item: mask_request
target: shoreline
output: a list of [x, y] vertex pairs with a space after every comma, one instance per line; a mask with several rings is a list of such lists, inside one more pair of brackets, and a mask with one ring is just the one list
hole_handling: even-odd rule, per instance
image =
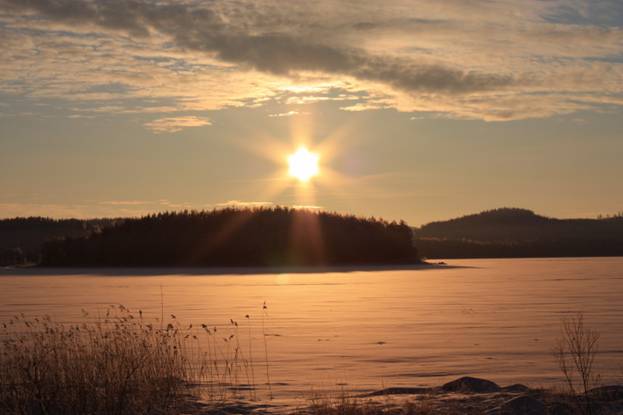
[[10, 267], [0, 268], [0, 276], [29, 276], [78, 275], [90, 274], [108, 276], [134, 276], [189, 275], [255, 275], [278, 274], [316, 274], [391, 271], [417, 271], [435, 269], [450, 269], [473, 268], [468, 266], [454, 265], [442, 263], [421, 262], [412, 264], [349, 265], [323, 266], [293, 266], [261, 267], [166, 267], [162, 266], [146, 267], [41, 267], [37, 266], [21, 267]]
[[501, 386], [489, 379], [464, 376], [435, 387], [390, 387], [365, 393], [344, 390], [315, 395], [272, 399], [248, 400], [241, 397], [215, 402], [203, 401], [200, 397], [190, 395], [183, 410], [189, 415], [235, 413], [272, 415], [281, 414], [334, 415], [400, 415], [404, 414], [473, 415], [570, 415], [590, 413], [595, 415], [618, 414], [623, 413], [623, 385], [617, 384], [595, 386], [585, 394], [575, 394], [555, 388], [536, 388], [517, 383]]

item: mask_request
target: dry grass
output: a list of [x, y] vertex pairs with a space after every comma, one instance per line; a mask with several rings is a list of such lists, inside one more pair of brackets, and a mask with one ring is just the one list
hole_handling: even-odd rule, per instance
[[373, 402], [359, 402], [355, 400], [345, 400], [334, 402], [321, 402], [312, 404], [308, 410], [309, 415], [407, 415], [424, 414], [425, 412], [416, 411], [415, 404], [407, 404], [402, 408], [391, 408], [384, 405]]
[[54, 322], [48, 317], [28, 319], [18, 315], [0, 326], [0, 413], [9, 415], [16, 414], [95, 414], [160, 414], [173, 413], [190, 393], [201, 391], [206, 401], [217, 402], [240, 397], [244, 392], [250, 400], [256, 398], [250, 326], [247, 344], [248, 355], [244, 354], [242, 341], [238, 336], [238, 322], [231, 320], [228, 327], [216, 328], [203, 324], [199, 327], [180, 324], [173, 315], [165, 322], [143, 320], [143, 312], [134, 313], [122, 306], [108, 308], [104, 317], [94, 319], [84, 312], [84, 323], [68, 325]]
[[327, 396], [321, 397], [316, 396], [311, 401], [311, 403], [304, 412], [309, 415], [428, 415], [434, 413], [432, 404], [426, 399], [410, 401], [401, 400], [398, 402], [394, 402], [388, 397], [379, 400], [353, 397], [342, 390], [340, 394], [334, 397]]

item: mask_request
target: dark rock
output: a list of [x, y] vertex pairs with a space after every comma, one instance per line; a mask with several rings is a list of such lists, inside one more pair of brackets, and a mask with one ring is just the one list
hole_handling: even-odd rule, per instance
[[442, 386], [441, 389], [446, 392], [480, 393], [489, 393], [500, 392], [502, 389], [495, 383], [489, 380], [470, 377], [463, 377], [447, 383]]
[[623, 385], [611, 385], [609, 386], [605, 386], [594, 388], [588, 391], [586, 395], [591, 399], [595, 400], [604, 401], [614, 401], [623, 400]]
[[560, 402], [556, 402], [548, 406], [548, 415], [574, 415], [577, 413], [571, 405], [566, 403]]
[[545, 405], [540, 401], [530, 396], [524, 395], [512, 399], [502, 404], [499, 408], [498, 414], [503, 415], [543, 415], [547, 414]]
[[502, 391], [506, 392], [515, 393], [523, 393], [527, 392], [531, 389], [530, 388], [522, 384], [514, 384], [502, 388]]

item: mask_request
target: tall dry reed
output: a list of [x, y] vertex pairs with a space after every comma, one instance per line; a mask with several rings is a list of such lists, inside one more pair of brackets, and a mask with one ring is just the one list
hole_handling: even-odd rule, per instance
[[122, 306], [110, 306], [102, 317], [93, 318], [85, 311], [81, 324], [66, 324], [54, 322], [49, 316], [29, 318], [21, 315], [0, 323], [0, 413], [29, 415], [92, 414], [96, 415], [161, 414], [178, 412], [191, 394], [198, 394], [208, 402], [219, 402], [241, 397], [241, 393], [248, 392], [251, 399], [257, 398], [252, 365], [251, 325], [249, 323], [248, 356], [244, 353], [243, 340], [239, 338], [238, 323], [231, 319], [231, 327], [201, 325], [197, 327], [180, 323], [174, 314], [166, 322], [161, 319], [144, 320], [142, 311], [134, 313]]

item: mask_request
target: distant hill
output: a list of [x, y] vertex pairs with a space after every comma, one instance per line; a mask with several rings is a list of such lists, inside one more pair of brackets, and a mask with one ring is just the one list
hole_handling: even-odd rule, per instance
[[597, 219], [558, 219], [541, 216], [529, 210], [514, 208], [500, 208], [445, 221], [432, 222], [414, 230], [415, 242], [422, 256], [430, 258], [506, 257], [594, 256], [614, 256], [623, 255], [623, 215]]
[[0, 219], [0, 266], [30, 263], [35, 263], [39, 261], [41, 248], [46, 241], [68, 237], [77, 237], [89, 235], [92, 231], [98, 231], [119, 221], [118, 219], [92, 219], [88, 220], [70, 219], [54, 219], [42, 217], [20, 217], [22, 218]]
[[418, 257], [412, 241], [412, 230], [406, 224], [328, 213], [278, 207], [274, 208], [240, 209], [231, 208], [211, 211], [170, 212], [125, 220], [87, 235], [48, 242], [43, 247], [41, 264], [46, 266], [280, 266], [387, 264], [401, 264], [418, 262]]

